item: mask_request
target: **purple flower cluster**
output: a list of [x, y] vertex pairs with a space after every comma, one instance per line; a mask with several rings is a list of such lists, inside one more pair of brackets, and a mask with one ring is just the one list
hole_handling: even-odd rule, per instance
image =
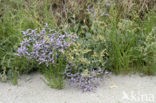
[[25, 31], [23, 31], [23, 40], [20, 44], [20, 47], [18, 48], [17, 55], [20, 56], [28, 57], [30, 59], [35, 59], [39, 64], [44, 63], [48, 66], [48, 65], [52, 63], [55, 64], [56, 61], [59, 55], [66, 50], [66, 48], [70, 47], [71, 44], [75, 41], [77, 37], [69, 34], [70, 33], [64, 33], [62, 34], [58, 32], [55, 30], [49, 28], [47, 24], [45, 28], [44, 28], [39, 32], [40, 31], [36, 29], [34, 30], [29, 29]]
[[86, 9], [89, 14], [91, 14], [91, 16], [95, 18], [96, 16], [96, 12], [93, 6], [91, 9], [89, 5], [88, 5], [87, 9]]
[[88, 72], [88, 75], [86, 76], [83, 75], [83, 73], [75, 72], [77, 73], [72, 72], [72, 70], [71, 66], [68, 65], [70, 64], [67, 64], [65, 74], [64, 72], [66, 79], [70, 82], [70, 86], [75, 86], [80, 88], [84, 91], [82, 92], [91, 91], [92, 91], [96, 89], [97, 85], [100, 85], [101, 81], [102, 81], [106, 78], [105, 77], [110, 73], [102, 71], [101, 69], [97, 70], [95, 70]]

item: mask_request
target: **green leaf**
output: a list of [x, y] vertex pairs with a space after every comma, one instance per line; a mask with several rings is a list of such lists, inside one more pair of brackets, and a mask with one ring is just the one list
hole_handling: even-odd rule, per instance
[[85, 34], [87, 39], [91, 38], [91, 33], [86, 32], [88, 33]]

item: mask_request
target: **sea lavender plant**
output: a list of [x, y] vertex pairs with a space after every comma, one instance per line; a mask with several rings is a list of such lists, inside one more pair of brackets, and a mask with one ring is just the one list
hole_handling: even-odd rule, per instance
[[99, 84], [100, 86], [100, 84], [105, 78], [108, 74], [111, 74], [108, 72], [104, 72], [104, 71], [100, 69], [91, 71], [87, 71], [89, 70], [87, 69], [82, 72], [74, 72], [72, 68], [72, 66], [71, 66], [68, 64], [67, 64], [65, 73], [64, 73], [67, 80], [69, 81], [70, 85], [70, 86], [74, 86], [78, 87], [84, 91], [82, 92], [93, 91], [94, 91]]
[[16, 55], [21, 56], [27, 57], [27, 58], [36, 60], [39, 64], [43, 64], [44, 62], [48, 67], [50, 63], [55, 64], [56, 61], [59, 56], [62, 53], [75, 41], [76, 36], [70, 35], [70, 34], [66, 32], [63, 34], [62, 34], [58, 32], [54, 29], [50, 29], [46, 23], [45, 29], [44, 27], [40, 32], [36, 29], [34, 30], [29, 29], [25, 31], [21, 32], [23, 33], [23, 40], [20, 44], [20, 47], [19, 47], [17, 52]]
[[[37, 29], [33, 30], [29, 29], [25, 31], [23, 31], [23, 40], [20, 44], [20, 46], [17, 51], [16, 55], [20, 56], [21, 57], [25, 57], [29, 59], [30, 60], [34, 60], [40, 65], [39, 68], [41, 68], [42, 73], [44, 73], [46, 80], [47, 78], [47, 83], [50, 87], [60, 89], [64, 88], [63, 87], [63, 77], [62, 73], [64, 73], [66, 62], [66, 57], [63, 55], [67, 48], [71, 46], [72, 43], [76, 40], [77, 36], [71, 35], [70, 34], [66, 32], [62, 34], [54, 29], [50, 29], [47, 24], [45, 27], [46, 28], [41, 29], [40, 33]], [[41, 65], [42, 64], [44, 65]]]

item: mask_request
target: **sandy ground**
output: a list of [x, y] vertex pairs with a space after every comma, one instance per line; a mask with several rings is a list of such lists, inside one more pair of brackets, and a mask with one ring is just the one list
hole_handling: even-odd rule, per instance
[[124, 76], [120, 75], [118, 76], [112, 75], [103, 82], [101, 86], [99, 86], [96, 92], [90, 92], [82, 93], [81, 89], [73, 88], [69, 87], [67, 84], [63, 90], [58, 90], [50, 88], [45, 84], [41, 78], [43, 76], [38, 73], [34, 73], [30, 75], [23, 75], [19, 80], [19, 82], [17, 86], [13, 86], [12, 84], [8, 83], [4, 83], [0, 82], [0, 103], [156, 103], [156, 76], [145, 76], [141, 77], [137, 75], [128, 76]]

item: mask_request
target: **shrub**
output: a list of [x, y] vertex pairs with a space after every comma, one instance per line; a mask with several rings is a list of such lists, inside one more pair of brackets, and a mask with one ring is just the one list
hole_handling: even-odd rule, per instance
[[[55, 30], [50, 29], [46, 23], [46, 27], [41, 30], [40, 32], [36, 29], [37, 30], [33, 30], [29, 29], [24, 32], [23, 33], [23, 41], [21, 42], [16, 55], [27, 58], [29, 60], [36, 61], [39, 65], [41, 64], [46, 65], [48, 69], [42, 68], [44, 70], [42, 70], [50, 83], [51, 79], [53, 79], [56, 81], [56, 79], [59, 80], [62, 74], [65, 68], [64, 67], [65, 63], [64, 63], [66, 58], [62, 55], [69, 46], [75, 41], [75, 37], [67, 33], [62, 34], [58, 32]], [[61, 81], [60, 85], [57, 86], [57, 85], [59, 83], [53, 82], [55, 83], [50, 85], [53, 87], [58, 88], [62, 88], [62, 82], [63, 78], [61, 78], [60, 83]], [[56, 84], [56, 87], [54, 86], [52, 86]]]

